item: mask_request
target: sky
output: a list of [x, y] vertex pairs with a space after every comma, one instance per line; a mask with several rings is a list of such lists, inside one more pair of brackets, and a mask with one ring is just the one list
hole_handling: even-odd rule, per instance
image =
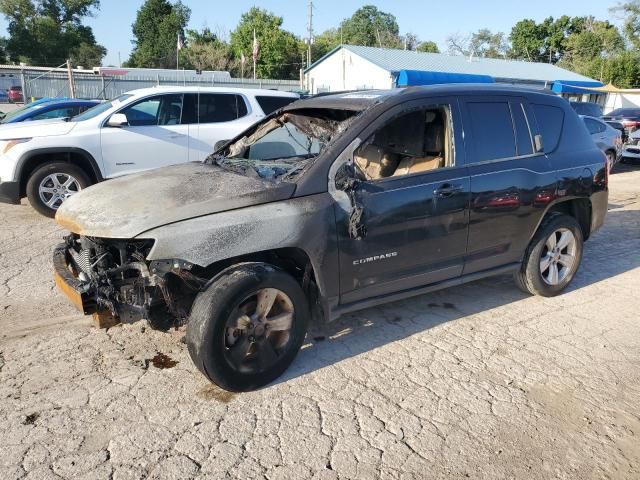
[[[599, 19], [607, 19], [615, 23], [620, 23], [608, 10], [618, 2], [614, 0], [538, 0], [532, 1], [510, 0], [458, 0], [453, 2], [426, 0], [314, 0], [314, 32], [319, 33], [337, 25], [365, 3], [375, 5], [381, 10], [396, 15], [401, 34], [414, 33], [422, 40], [434, 40], [444, 52], [446, 36], [457, 33], [466, 34], [483, 28], [508, 33], [518, 20], [529, 18], [540, 21], [549, 16], [558, 17], [563, 15], [578, 16], [592, 15]], [[216, 31], [229, 32], [235, 28], [242, 13], [254, 6], [260, 6], [284, 18], [283, 28], [299, 36], [306, 36], [308, 7], [308, 0], [263, 0], [259, 2], [240, 0], [225, 2], [217, 0], [182, 0], [192, 11], [189, 28], [199, 29], [206, 25]], [[108, 52], [103, 65], [117, 65], [128, 58], [132, 48], [131, 24], [144, 0], [101, 0], [101, 10], [85, 22], [93, 28], [97, 41], [106, 47]], [[6, 30], [7, 24], [6, 19], [0, 17], [0, 30]]]

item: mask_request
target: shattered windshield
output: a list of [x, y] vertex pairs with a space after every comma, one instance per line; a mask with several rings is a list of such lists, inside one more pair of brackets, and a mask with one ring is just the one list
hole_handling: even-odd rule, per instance
[[356, 112], [343, 110], [314, 109], [316, 110], [299, 110], [283, 113], [266, 121], [259, 125], [247, 135], [232, 143], [220, 153], [212, 156], [208, 161], [248, 176], [284, 180], [297, 176], [319, 155], [330, 141], [342, 132]]

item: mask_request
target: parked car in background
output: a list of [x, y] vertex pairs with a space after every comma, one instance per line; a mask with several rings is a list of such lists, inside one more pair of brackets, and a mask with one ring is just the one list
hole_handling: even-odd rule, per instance
[[23, 94], [21, 86], [12, 86], [7, 90], [8, 98], [11, 103], [20, 103], [24, 102]]
[[602, 117], [603, 120], [608, 121], [617, 121], [622, 123], [628, 135], [629, 135], [640, 128], [640, 108], [636, 107], [637, 108], [620, 108], [612, 111]]
[[26, 196], [37, 211], [52, 217], [65, 199], [92, 184], [110, 178], [163, 166], [192, 161], [203, 161], [214, 149], [215, 143], [232, 138], [274, 110], [297, 99], [299, 95], [271, 90], [212, 87], [186, 87], [175, 86], [150, 88], [129, 92], [109, 102], [104, 102], [65, 122], [37, 121], [7, 125], [0, 129], [0, 201], [16, 203]]
[[598, 118], [602, 116], [602, 107], [596, 103], [590, 102], [570, 101], [571, 107], [575, 110], [577, 114], [582, 115]]
[[622, 146], [622, 137], [621, 132], [599, 119], [593, 117], [581, 116], [592, 138], [596, 144], [606, 155], [609, 163], [610, 168], [614, 166], [618, 159]]
[[98, 100], [64, 99], [47, 99], [28, 104], [20, 108], [6, 114], [0, 119], [0, 125], [28, 121], [64, 118], [72, 118], [102, 102]]
[[621, 137], [624, 145], [628, 140], [628, 135], [622, 123], [617, 121], [605, 121], [608, 125], [617, 130], [621, 133]]
[[640, 128], [631, 134], [626, 145], [625, 145], [621, 154], [621, 162], [625, 163], [629, 160], [633, 160], [635, 161], [640, 160]]
[[228, 390], [252, 390], [273, 381], [289, 366], [303, 343], [310, 319], [330, 321], [345, 313], [498, 274], [513, 273], [517, 285], [527, 293], [549, 297], [562, 293], [579, 269], [585, 240], [604, 223], [608, 202], [608, 172], [604, 158], [577, 115], [563, 99], [547, 93], [507, 86], [443, 85], [325, 95], [296, 102], [245, 131], [201, 163], [176, 165], [97, 184], [64, 202], [55, 221], [72, 232], [53, 253], [56, 283], [82, 311], [129, 321], [145, 318], [157, 326], [187, 323], [186, 343], [194, 364], [211, 381]]
[[3, 90], [0, 90], [0, 103], [9, 103], [9, 97], [7, 91]]

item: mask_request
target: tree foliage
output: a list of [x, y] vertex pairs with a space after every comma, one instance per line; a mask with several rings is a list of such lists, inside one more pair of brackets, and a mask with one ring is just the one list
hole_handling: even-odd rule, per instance
[[440, 51], [436, 43], [432, 41], [422, 41], [417, 45], [416, 49], [418, 52], [431, 53], [440, 53]]
[[349, 18], [342, 21], [340, 27], [343, 43], [347, 44], [391, 48], [402, 48], [402, 41], [399, 35], [399, 27], [396, 18], [393, 14], [380, 11], [374, 5], [367, 5], [360, 8]]
[[252, 65], [253, 35], [255, 30], [257, 39], [260, 45], [260, 50], [256, 70], [257, 78], [272, 78], [293, 79], [298, 78], [302, 55], [302, 47], [300, 41], [291, 33], [282, 28], [283, 18], [263, 9], [254, 7], [241, 16], [240, 22], [236, 28], [231, 34], [231, 48], [236, 59], [240, 59], [243, 53], [247, 61], [246, 72]]
[[6, 51], [12, 60], [48, 66], [55, 66], [64, 63], [67, 58], [71, 58], [75, 64], [90, 66], [100, 65], [102, 59], [106, 53], [106, 49], [97, 43], [91, 28], [82, 24], [83, 18], [93, 15], [100, 5], [100, 0], [0, 0], [0, 10], [8, 20], [9, 38], [6, 45]]
[[620, 14], [623, 20], [623, 31], [627, 39], [637, 50], [640, 50], [640, 0], [631, 0], [620, 4], [612, 8], [612, 12]]
[[230, 45], [220, 34], [212, 32], [209, 28], [205, 27], [201, 31], [195, 30], [186, 30], [186, 47], [180, 53], [180, 63], [186, 68], [200, 70], [215, 70], [224, 71], [236, 69], [236, 62], [233, 57], [233, 53]]
[[190, 9], [178, 0], [176, 3], [171, 3], [167, 0], [147, 0], [138, 11], [136, 19], [132, 27], [134, 38], [133, 42], [134, 48], [126, 65], [130, 67], [157, 68], [176, 68], [178, 34], [182, 38], [191, 13]]
[[453, 55], [475, 56], [485, 58], [503, 58], [507, 56], [508, 50], [508, 43], [504, 33], [500, 32], [494, 33], [487, 29], [482, 29], [468, 36], [457, 34], [449, 36], [446, 40], [449, 53]]

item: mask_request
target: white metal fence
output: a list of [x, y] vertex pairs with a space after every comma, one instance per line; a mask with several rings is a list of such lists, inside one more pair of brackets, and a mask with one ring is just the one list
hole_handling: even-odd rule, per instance
[[[207, 72], [198, 75], [189, 73], [182, 75], [178, 74], [169, 77], [158, 74], [153, 76], [147, 75], [133, 76], [129, 75], [125, 78], [112, 77], [93, 74], [82, 74], [74, 73], [75, 93], [76, 98], [95, 99], [110, 99], [130, 90], [165, 85], [204, 86], [216, 86], [275, 89], [285, 91], [296, 90], [300, 88], [299, 82], [294, 80], [288, 80], [221, 78]], [[67, 73], [57, 72], [46, 73], [25, 71], [23, 75], [23, 90], [25, 99], [47, 97], [70, 96], [69, 79]]]

